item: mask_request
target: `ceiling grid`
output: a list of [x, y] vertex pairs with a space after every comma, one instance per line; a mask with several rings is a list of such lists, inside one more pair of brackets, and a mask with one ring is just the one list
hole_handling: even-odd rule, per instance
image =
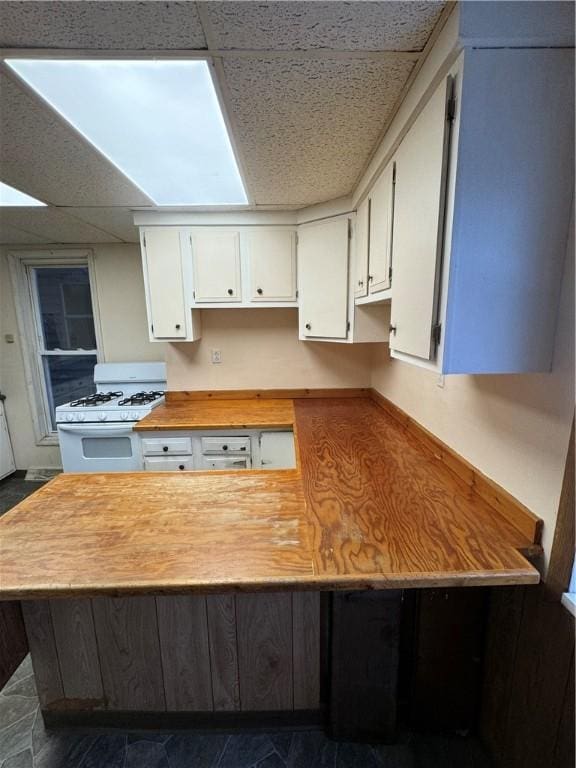
[[[446, 2], [361, 2], [282, 0], [259, 2], [230, 0], [226, 2], [83, 2], [76, 0], [25, 3], [6, 0], [0, 4], [0, 44], [3, 54], [65, 57], [114, 56], [206, 57], [213, 61], [219, 95], [252, 208], [295, 209], [350, 194], [365, 168], [427, 51], [427, 43], [449, 10]], [[0, 142], [1, 180], [49, 204], [43, 219], [29, 220], [28, 231], [52, 244], [54, 237], [73, 237], [82, 223], [95, 238], [108, 237], [109, 242], [138, 240], [129, 209], [151, 207], [147, 197], [46, 105], [31, 97], [24, 87], [5, 76], [0, 73]], [[0, 241], [12, 243], [23, 222], [12, 214], [3, 213]]]

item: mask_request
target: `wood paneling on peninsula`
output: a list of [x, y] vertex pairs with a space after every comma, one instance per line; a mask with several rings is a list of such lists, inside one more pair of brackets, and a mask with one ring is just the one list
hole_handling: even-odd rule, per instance
[[[31, 638], [41, 704], [46, 711], [186, 712], [190, 713], [318, 710], [320, 706], [320, 603], [318, 593], [284, 593], [104, 598], [26, 602], [27, 630]], [[306, 629], [292, 617], [306, 615]]]

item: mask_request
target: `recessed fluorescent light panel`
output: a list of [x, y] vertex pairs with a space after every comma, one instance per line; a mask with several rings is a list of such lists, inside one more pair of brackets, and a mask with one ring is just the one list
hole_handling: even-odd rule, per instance
[[17, 74], [158, 205], [243, 205], [247, 199], [207, 62], [202, 60], [187, 61], [177, 60], [49, 60], [13, 59], [6, 62]]
[[0, 207], [22, 207], [45, 206], [46, 204], [20, 191], [15, 189], [0, 181]]

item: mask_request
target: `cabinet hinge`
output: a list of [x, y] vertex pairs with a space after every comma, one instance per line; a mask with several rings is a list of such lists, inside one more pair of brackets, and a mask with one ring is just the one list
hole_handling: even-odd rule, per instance
[[296, 290], [295, 295], [297, 299], [299, 296], [299, 290]]
[[152, 323], [151, 325], [151, 331], [153, 335], [154, 332], [154, 327]]
[[143, 242], [145, 248], [146, 246], [146, 236], [144, 233], [143, 238]]
[[295, 234], [295, 243], [297, 247], [299, 243], [299, 236], [297, 231]]
[[393, 164], [392, 181], [394, 185], [396, 182], [396, 163]]
[[348, 321], [347, 324], [347, 331], [350, 331], [351, 325], [350, 321]]
[[451, 96], [447, 101], [446, 110], [446, 119], [451, 122], [454, 120], [456, 111], [456, 101], [455, 97]]
[[436, 347], [439, 346], [441, 338], [442, 325], [439, 323], [433, 326], [432, 331], [432, 340]]
[[392, 271], [392, 266], [390, 266], [388, 272], [388, 276], [390, 282], [392, 278], [393, 269]]
[[352, 224], [350, 220], [348, 222], [348, 239], [351, 240], [352, 238]]
[[191, 293], [193, 293], [193, 297], [195, 300], [195, 290]]

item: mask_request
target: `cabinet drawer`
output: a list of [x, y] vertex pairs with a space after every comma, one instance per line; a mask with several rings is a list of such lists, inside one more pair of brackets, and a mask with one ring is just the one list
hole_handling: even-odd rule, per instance
[[205, 437], [201, 439], [201, 445], [202, 453], [206, 455], [250, 454], [250, 437], [219, 437]]
[[193, 470], [194, 468], [193, 456], [180, 456], [167, 458], [163, 457], [156, 457], [146, 458], [144, 461], [144, 471], [178, 471]]
[[187, 455], [192, 454], [192, 443], [191, 439], [187, 437], [181, 438], [148, 438], [142, 439], [142, 448], [144, 456], [179, 455]]
[[245, 456], [231, 456], [227, 457], [223, 456], [216, 456], [212, 457], [206, 456], [202, 456], [200, 465], [200, 469], [217, 470], [244, 469], [251, 469], [251, 459], [249, 455]]

